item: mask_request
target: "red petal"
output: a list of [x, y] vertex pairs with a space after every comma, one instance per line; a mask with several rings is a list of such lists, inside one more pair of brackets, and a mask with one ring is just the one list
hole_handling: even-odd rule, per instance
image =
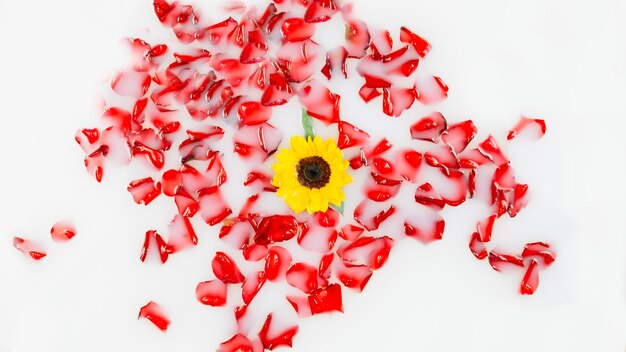
[[442, 134], [441, 138], [454, 152], [456, 154], [463, 152], [472, 139], [475, 137], [477, 130], [476, 126], [474, 124], [471, 120], [467, 120], [459, 123], [454, 124], [448, 127], [448, 129]]
[[532, 295], [536, 290], [538, 286], [539, 282], [538, 269], [537, 265], [537, 261], [533, 259], [530, 263], [520, 285], [520, 290], [521, 294]]
[[298, 333], [298, 327], [294, 326], [286, 329], [275, 334], [274, 333], [272, 337], [268, 336], [270, 330], [275, 330], [271, 328], [272, 322], [272, 314], [269, 314], [267, 317], [263, 326], [258, 334], [260, 338], [264, 348], [272, 350], [277, 347], [281, 346], [285, 346], [292, 347], [292, 343], [293, 337]]
[[161, 194], [161, 185], [159, 182], [155, 182], [151, 177], [148, 178], [132, 181], [126, 189], [132, 194], [135, 203], [140, 204], [148, 205], [153, 200]]
[[290, 266], [286, 273], [286, 279], [289, 284], [305, 293], [309, 293], [318, 288], [318, 271], [315, 267], [305, 263], [295, 263]]
[[183, 185], [183, 178], [180, 172], [172, 169], [165, 172], [162, 177], [162, 186], [163, 194], [171, 197], [176, 195], [181, 189]]
[[253, 299], [260, 290], [265, 283], [266, 279], [266, 275], [264, 271], [260, 271], [255, 274], [248, 276], [245, 280], [242, 285], [242, 292], [243, 302], [247, 305], [251, 303]]
[[310, 38], [315, 32], [316, 26], [307, 22], [300, 18], [289, 18], [282, 23], [281, 30], [284, 37], [288, 42], [296, 42], [306, 40]]
[[378, 238], [370, 237], [361, 237], [354, 241], [343, 245], [337, 250], [337, 253], [342, 260], [358, 265], [367, 265], [375, 271], [384, 265], [387, 259], [393, 244], [393, 240], [386, 236]]
[[214, 186], [209, 188], [201, 190], [198, 197], [201, 211], [201, 215], [205, 222], [211, 226], [218, 224], [232, 213], [232, 209], [227, 205], [221, 192], [217, 186]]
[[332, 92], [324, 86], [313, 81], [304, 86], [299, 92], [300, 103], [307, 111], [310, 116], [317, 118], [327, 124], [339, 122], [340, 118], [339, 116], [340, 96]]
[[400, 41], [404, 43], [411, 44], [415, 50], [421, 57], [425, 57], [427, 55], [431, 48], [430, 44], [425, 40], [405, 27], [403, 25], [400, 30]]
[[474, 232], [472, 235], [470, 240], [469, 247], [472, 252], [477, 259], [481, 260], [486, 258], [488, 254], [487, 250], [483, 242], [481, 241], [480, 236], [478, 232]]
[[199, 302], [205, 305], [215, 306], [213, 307], [224, 306], [227, 302], [227, 285], [223, 282], [219, 280], [211, 280], [209, 281], [201, 282], [197, 285], [196, 290], [196, 296]]
[[300, 234], [300, 227], [297, 221], [293, 216], [273, 215], [262, 219], [257, 228], [254, 237], [255, 243], [265, 245], [277, 242], [286, 241]]
[[172, 248], [172, 252], [178, 252], [185, 249], [196, 245], [198, 240], [195, 232], [188, 218], [178, 215], [176, 215], [169, 225], [168, 245]]
[[527, 243], [524, 247], [522, 254], [523, 258], [530, 257], [542, 257], [544, 265], [549, 265], [555, 261], [556, 257], [555, 253], [551, 250], [549, 245], [547, 243], [539, 242], [532, 243]]
[[292, 258], [290, 252], [284, 248], [277, 246], [273, 246], [269, 251], [266, 258], [265, 267], [265, 271], [267, 279], [271, 281], [275, 281], [284, 277], [288, 269], [291, 265]]
[[316, 212], [313, 216], [314, 221], [319, 225], [323, 227], [332, 227], [332, 228], [336, 227], [339, 222], [340, 218], [340, 214], [335, 210], [330, 208], [325, 212]]
[[350, 20], [346, 22], [345, 34], [346, 40], [346, 48], [348, 52], [348, 57], [355, 58], [362, 58], [365, 54], [370, 42], [370, 35], [366, 23], [362, 21], [358, 20]]
[[350, 224], [346, 224], [341, 230], [338, 234], [340, 237], [348, 241], [353, 241], [357, 239], [364, 231], [364, 229], [360, 227]]
[[264, 106], [257, 102], [245, 102], [240, 105], [238, 111], [238, 115], [240, 119], [244, 125], [255, 125], [260, 124], [266, 122], [271, 118], [272, 114], [272, 109]]
[[480, 237], [480, 241], [484, 243], [489, 242], [491, 239], [493, 227], [497, 215], [493, 214], [486, 218], [482, 220], [477, 223], [477, 231]]
[[512, 168], [511, 168], [509, 164], [505, 164], [499, 166], [495, 171], [493, 176], [493, 180], [494, 184], [498, 189], [506, 192], [514, 190], [514, 188], [516, 185], [514, 172]]
[[337, 277], [345, 287], [351, 288], [356, 290], [362, 292], [365, 287], [369, 281], [371, 277], [373, 272], [368, 266], [364, 265], [356, 265], [344, 264], [339, 268], [337, 270]]
[[387, 206], [383, 203], [373, 202], [367, 199], [360, 202], [354, 212], [354, 219], [369, 231], [373, 231], [379, 228], [384, 221], [395, 212], [395, 207], [392, 205]]
[[309, 302], [311, 309], [312, 315], [328, 312], [336, 311], [343, 312], [341, 288], [339, 284], [331, 284], [326, 287], [317, 289], [309, 294]]
[[524, 184], [516, 184], [514, 190], [514, 197], [512, 207], [509, 208], [509, 213], [511, 217], [515, 217], [526, 205], [528, 201], [528, 185]]
[[501, 254], [494, 251], [490, 251], [488, 258], [490, 264], [494, 270], [499, 271], [501, 270], [503, 264], [511, 264], [517, 266], [523, 267], [524, 265], [522, 256], [515, 255]]
[[166, 331], [170, 323], [169, 318], [165, 314], [161, 306], [151, 300], [150, 302], [141, 308], [139, 314], [138, 318], [143, 318], [147, 319], [153, 323], [156, 327], [162, 331]]
[[18, 237], [13, 237], [13, 246], [20, 251], [35, 260], [39, 260], [46, 256], [46, 252], [42, 249], [41, 249], [40, 245], [32, 241], [28, 240]]
[[423, 104], [428, 105], [437, 103], [442, 101], [446, 99], [447, 97], [448, 88], [444, 82], [440, 78], [436, 76], [432, 76], [418, 79], [415, 84], [415, 89], [417, 93], [417, 99]]
[[522, 116], [519, 121], [512, 130], [510, 130], [507, 136], [507, 140], [511, 140], [521, 134], [525, 134], [532, 135], [532, 139], [537, 140], [544, 136], [546, 131], [546, 125], [544, 120], [540, 119], [535, 119]]
[[259, 352], [254, 347], [251, 341], [245, 336], [241, 334], [236, 334], [230, 339], [220, 344], [219, 348], [218, 348], [217, 352]]
[[147, 256], [150, 247], [157, 246], [157, 250], [160, 257], [161, 263], [165, 263], [167, 260], [169, 255], [172, 251], [172, 249], [165, 241], [157, 231], [154, 230], [150, 230], [145, 233], [145, 237], [144, 241], [140, 255], [140, 259], [143, 263]]
[[416, 139], [428, 141], [435, 143], [438, 142], [441, 135], [447, 128], [447, 124], [446, 120], [442, 114], [438, 112], [434, 112], [429, 115], [422, 118], [417, 122], [411, 126], [411, 135], [413, 139]]
[[363, 146], [371, 136], [367, 132], [363, 131], [351, 124], [344, 121], [340, 121], [338, 125], [339, 134], [338, 139], [338, 148], [343, 149], [355, 146]]
[[216, 252], [211, 264], [212, 270], [216, 277], [225, 283], [229, 284], [233, 284], [242, 283], [245, 279], [243, 275], [242, 275], [234, 261], [226, 254], [222, 252]]
[[438, 240], [442, 239], [443, 234], [445, 227], [445, 222], [439, 213], [433, 212], [430, 216], [418, 215], [414, 215], [407, 218], [404, 223], [405, 234], [426, 244]]
[[54, 224], [50, 231], [52, 239], [57, 242], [63, 242], [68, 241], [74, 237], [77, 233], [75, 226], [73, 224], [66, 222], [58, 222]]

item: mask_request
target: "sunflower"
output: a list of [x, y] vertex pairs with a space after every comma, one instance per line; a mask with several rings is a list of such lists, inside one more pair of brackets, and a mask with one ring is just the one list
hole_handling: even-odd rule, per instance
[[276, 172], [272, 180], [272, 185], [278, 187], [277, 194], [297, 213], [307, 210], [309, 214], [318, 211], [326, 212], [330, 203], [340, 207], [345, 198], [342, 188], [352, 181], [352, 177], [346, 172], [349, 163], [345, 160], [335, 141], [331, 139], [323, 140], [318, 136], [311, 138], [310, 136], [305, 139], [299, 136], [295, 136], [290, 139], [290, 149], [282, 148], [276, 158], [276, 162], [271, 168]]

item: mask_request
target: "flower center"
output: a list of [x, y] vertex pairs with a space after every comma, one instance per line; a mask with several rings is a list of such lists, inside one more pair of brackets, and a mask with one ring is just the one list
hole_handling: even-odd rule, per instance
[[299, 183], [308, 188], [322, 188], [329, 182], [331, 173], [330, 165], [320, 156], [311, 156], [300, 160], [296, 168]]

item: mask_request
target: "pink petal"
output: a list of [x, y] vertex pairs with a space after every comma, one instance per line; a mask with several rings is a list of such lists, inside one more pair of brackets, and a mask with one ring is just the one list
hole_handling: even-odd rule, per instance
[[297, 240], [298, 244], [304, 249], [308, 251], [314, 251], [326, 253], [334, 247], [337, 237], [337, 232], [334, 228], [315, 226], [309, 226], [298, 235]]
[[404, 150], [399, 152], [396, 161], [395, 166], [401, 176], [406, 180], [410, 182], [415, 182], [417, 179], [419, 170], [422, 163], [423, 156], [419, 152], [412, 150]]
[[244, 245], [242, 251], [244, 258], [248, 261], [258, 262], [266, 257], [269, 251], [267, 246], [255, 244], [254, 243], [249, 245]]
[[309, 39], [303, 41], [283, 44], [278, 51], [276, 55], [278, 64], [289, 80], [295, 82], [303, 82], [310, 78], [314, 73], [318, 72], [323, 68], [325, 59], [325, 53], [323, 49], [320, 45]]

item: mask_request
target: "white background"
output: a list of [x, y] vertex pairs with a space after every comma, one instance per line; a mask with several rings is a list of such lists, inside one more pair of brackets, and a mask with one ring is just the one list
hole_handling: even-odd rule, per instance
[[[460, 215], [464, 209], [451, 214], [444, 240], [426, 247], [408, 240], [395, 247], [387, 266], [376, 274], [363, 294], [346, 296], [345, 314], [317, 317], [303, 321], [295, 342], [295, 351], [625, 351], [626, 212], [624, 183], [626, 171], [626, 3], [622, 0], [573, 1], [557, 0], [500, 1], [496, 0], [452, 1], [354, 0], [358, 15], [367, 22], [391, 28], [404, 24], [430, 41], [434, 48], [429, 57], [429, 67], [441, 75], [452, 89], [445, 110], [457, 120], [473, 118], [481, 131], [504, 131], [515, 123], [520, 113], [547, 119], [549, 133], [538, 143], [522, 145], [509, 151], [520, 180], [529, 183], [534, 195], [528, 208], [514, 220], [495, 227], [499, 236], [517, 238], [519, 243], [544, 239], [552, 242], [559, 256], [554, 266], [540, 273], [540, 288], [533, 297], [518, 295], [519, 275], [500, 275], [472, 257], [466, 247], [471, 224]], [[84, 172], [82, 152], [72, 139], [76, 128], [94, 125], [97, 118], [96, 86], [124, 62], [119, 39], [156, 25], [149, 1], [0, 0], [0, 352], [146, 351], [210, 351], [230, 335], [230, 312], [200, 306], [193, 295], [194, 286], [209, 273], [211, 242], [203, 241], [193, 250], [172, 258], [164, 267], [145, 265], [136, 260], [145, 230], [155, 223], [166, 223], [166, 216], [134, 205], [124, 187], [129, 177], [123, 169], [109, 168], [109, 175], [100, 186]], [[166, 306], [173, 322], [166, 335], [136, 317], [138, 308], [152, 298]], [[11, 240], [16, 234], [45, 243], [50, 254], [40, 262], [33, 262], [11, 247]], [[73, 220], [80, 234], [68, 244], [54, 244], [49, 240], [49, 227], [59, 219]], [[206, 0], [201, 7], [209, 10], [222, 3]]]

